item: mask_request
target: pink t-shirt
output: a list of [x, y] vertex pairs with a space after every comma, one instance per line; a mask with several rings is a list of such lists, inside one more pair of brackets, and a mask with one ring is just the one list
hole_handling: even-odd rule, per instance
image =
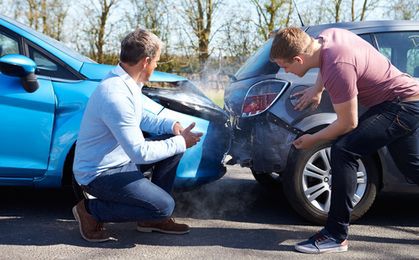
[[366, 107], [370, 107], [383, 102], [394, 100], [399, 97], [401, 99], [419, 94], [419, 82], [407, 74], [400, 72], [396, 67], [392, 65], [388, 59], [367, 42], [353, 33], [346, 30], [333, 28], [323, 31], [318, 37], [323, 39], [323, 45], [321, 51], [321, 60], [320, 71], [324, 85], [330, 96], [333, 104], [337, 104], [345, 102], [357, 96], [360, 103]]

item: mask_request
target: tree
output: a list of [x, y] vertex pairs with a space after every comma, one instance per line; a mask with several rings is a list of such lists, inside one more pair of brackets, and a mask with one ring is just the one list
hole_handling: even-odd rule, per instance
[[419, 6], [417, 2], [417, 0], [397, 0], [393, 2], [392, 3], [389, 7], [388, 15], [393, 17], [394, 19], [409, 20], [418, 20], [419, 18]]
[[198, 53], [198, 57], [200, 69], [200, 77], [203, 78], [205, 77], [204, 71], [205, 65], [210, 55], [210, 51], [209, 46], [211, 41], [214, 34], [212, 30], [213, 24], [213, 19], [220, 5], [220, 0], [183, 0], [183, 12], [182, 12], [185, 16], [186, 21], [186, 25], [192, 29], [193, 34], [197, 40], [197, 45], [191, 37], [192, 45], [197, 52]]
[[[236, 12], [231, 14], [221, 31], [221, 36], [217, 45], [219, 50], [219, 66], [223, 66], [221, 69], [223, 73], [231, 74], [238, 69], [241, 64], [263, 43], [263, 39], [256, 37], [258, 33], [257, 29], [252, 21], [251, 15], [242, 7], [235, 7]], [[228, 66], [224, 65], [228, 64]]]
[[340, 11], [341, 13], [342, 0], [332, 0], [333, 5], [333, 9], [331, 9], [331, 11], [334, 16], [335, 22], [340, 22], [341, 20]]
[[355, 0], [351, 0], [351, 21], [355, 21], [359, 19], [359, 21], [364, 21], [366, 17], [367, 12], [370, 10], [374, 10], [379, 5], [380, 1], [381, 0], [363, 0], [362, 5], [362, 6], [359, 11], [359, 13], [358, 15], [356, 11]]
[[[86, 41], [88, 42], [89, 46], [88, 52], [90, 57], [100, 63], [115, 63], [114, 59], [108, 60], [106, 59], [105, 50], [105, 46], [108, 42], [109, 35], [112, 30], [116, 24], [115, 23], [108, 25], [109, 19], [114, 9], [117, 5], [120, 0], [90, 0], [88, 4], [84, 6], [85, 12], [88, 19], [88, 23], [83, 31], [81, 31], [85, 34], [81, 37], [81, 44], [82, 44]], [[79, 42], [78, 49], [86, 49], [81, 46]], [[116, 55], [110, 55], [110, 57], [114, 57]]]
[[149, 30], [160, 38], [163, 42], [167, 42], [169, 37], [170, 27], [170, 21], [169, 16], [170, 12], [168, 8], [167, 4], [165, 0], [130, 0], [131, 4], [133, 8], [132, 10], [133, 14], [128, 16], [128, 20], [131, 28], [136, 28], [139, 26], [145, 28]]
[[169, 9], [167, 0], [130, 0], [132, 8], [127, 14], [130, 31], [138, 27], [144, 28], [149, 30], [160, 38], [164, 44], [159, 63], [159, 70], [169, 71], [173, 70], [174, 61], [169, 53], [171, 34], [172, 29], [173, 13]]
[[15, 1], [14, 0], [15, 10], [14, 18], [18, 18], [22, 16], [27, 20], [28, 25], [37, 30], [58, 40], [61, 40], [64, 23], [68, 13], [68, 3], [65, 3], [61, 0], [19, 0]]
[[260, 35], [264, 40], [268, 39], [271, 32], [281, 27], [287, 27], [290, 21], [290, 17], [293, 9], [292, 0], [266, 0], [262, 1], [254, 0], [250, 0], [251, 4], [253, 4], [256, 8], [258, 16], [258, 20], [256, 24], [258, 31]]

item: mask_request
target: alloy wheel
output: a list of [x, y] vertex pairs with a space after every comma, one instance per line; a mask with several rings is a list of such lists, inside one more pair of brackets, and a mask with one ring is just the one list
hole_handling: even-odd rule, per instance
[[[323, 212], [328, 212], [330, 207], [331, 195], [332, 190], [331, 189], [332, 178], [330, 162], [330, 147], [327, 147], [316, 152], [310, 157], [305, 166], [303, 172], [302, 185], [305, 196], [312, 206]], [[354, 207], [362, 199], [365, 194], [367, 185], [367, 172], [364, 165], [361, 160], [357, 160], [359, 165], [357, 172], [357, 182], [354, 196], [352, 200]]]

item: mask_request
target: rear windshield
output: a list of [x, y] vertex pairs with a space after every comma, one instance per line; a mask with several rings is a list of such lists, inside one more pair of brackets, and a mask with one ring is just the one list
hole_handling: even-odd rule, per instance
[[256, 76], [261, 75], [276, 74], [279, 69], [279, 67], [277, 64], [270, 62], [269, 58], [270, 52], [271, 47], [273, 39], [271, 38], [252, 56], [248, 59], [244, 65], [239, 69], [235, 75], [238, 81], [239, 80]]

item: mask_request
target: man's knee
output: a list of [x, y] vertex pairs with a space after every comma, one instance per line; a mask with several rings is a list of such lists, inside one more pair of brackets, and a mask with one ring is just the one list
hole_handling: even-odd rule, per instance
[[[349, 150], [349, 149], [345, 144], [345, 142], [342, 142], [338, 140], [332, 144], [330, 156], [331, 156], [331, 165], [335, 170], [339, 169], [345, 165], [349, 165], [354, 168], [358, 168], [358, 164], [357, 160], [361, 157], [357, 154]], [[341, 171], [335, 171], [335, 174], [339, 172]]]
[[175, 207], [175, 203], [172, 197], [168, 195], [169, 196], [162, 197], [160, 201], [158, 206], [157, 213], [161, 218], [168, 218], [172, 216]]

